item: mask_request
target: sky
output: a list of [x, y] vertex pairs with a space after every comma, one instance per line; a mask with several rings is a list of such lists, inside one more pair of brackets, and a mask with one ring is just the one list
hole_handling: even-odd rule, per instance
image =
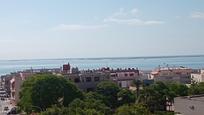
[[123, 57], [154, 56], [185, 55], [191, 55], [204, 54], [204, 0], [0, 0], [0, 59], [36, 59], [59, 58], [79, 58], [112, 57]]

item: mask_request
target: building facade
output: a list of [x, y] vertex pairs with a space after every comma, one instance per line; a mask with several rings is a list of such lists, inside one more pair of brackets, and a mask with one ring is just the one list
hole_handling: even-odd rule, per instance
[[7, 75], [1, 76], [2, 81], [1, 79], [2, 83], [2, 86], [3, 88], [6, 92], [9, 97], [10, 97], [10, 92], [11, 94], [10, 87], [10, 81], [13, 77], [13, 74], [12, 73]]
[[93, 70], [85, 70], [79, 71], [78, 69], [74, 68], [71, 69], [72, 72], [68, 74], [63, 74], [63, 76], [76, 84], [79, 88], [80, 89], [84, 91], [91, 91], [96, 89], [97, 84], [101, 82], [102, 81], [112, 81], [119, 85], [120, 87], [125, 88], [129, 88], [132, 84], [133, 80], [136, 80], [141, 78], [139, 70], [134, 68], [122, 69], [111, 69], [107, 67], [108, 68], [104, 68]]
[[200, 72], [198, 73], [193, 73], [191, 74], [191, 78], [192, 82], [191, 80], [192, 83], [195, 82], [197, 83], [204, 82], [204, 70], [200, 70]]
[[23, 84], [23, 80], [24, 81], [29, 77], [33, 75], [33, 74], [32, 72], [28, 72], [24, 71], [25, 72], [19, 72], [14, 75], [10, 81], [10, 92], [11, 90], [10, 95], [11, 100], [14, 105], [18, 103], [19, 101], [19, 93], [21, 89], [21, 85]]
[[159, 68], [151, 72], [151, 76], [150, 74], [151, 79], [154, 79], [154, 81], [171, 82], [176, 82], [186, 84], [190, 84], [191, 82], [191, 77], [192, 69], [183, 67], [176, 67], [172, 68], [166, 67], [164, 68]]
[[129, 88], [132, 84], [134, 80], [139, 80], [140, 78], [140, 73], [138, 69], [133, 68], [130, 68], [126, 69], [121, 69], [111, 70], [110, 73], [110, 80], [116, 82], [120, 87], [125, 88]]
[[76, 71], [76, 68], [72, 68], [74, 69], [73, 73], [68, 74], [64, 74], [63, 76], [71, 81], [75, 83], [78, 88], [84, 91], [92, 91], [96, 89], [97, 84], [101, 82], [101, 81], [105, 81], [109, 80], [109, 73], [97, 70], [90, 70]]
[[84, 91], [92, 91], [96, 89], [97, 84], [101, 82], [102, 81], [112, 81], [120, 86], [120, 87], [125, 88], [130, 88], [134, 80], [142, 80], [147, 78], [146, 74], [141, 73], [137, 68], [133, 68], [121, 69], [120, 68], [116, 69], [111, 69], [108, 67], [99, 69], [87, 70], [79, 70], [77, 67], [72, 69], [69, 63], [64, 65], [63, 64], [62, 68], [47, 69], [33, 69], [22, 71], [21, 71], [7, 75], [11, 77], [5, 77], [10, 79], [6, 80], [9, 82], [4, 86], [8, 87], [9, 93], [12, 101], [15, 105], [19, 100], [19, 93], [21, 89], [21, 86], [25, 80], [34, 74], [39, 73], [51, 73], [57, 75], [62, 75], [62, 76], [76, 84], [76, 86], [80, 89]]

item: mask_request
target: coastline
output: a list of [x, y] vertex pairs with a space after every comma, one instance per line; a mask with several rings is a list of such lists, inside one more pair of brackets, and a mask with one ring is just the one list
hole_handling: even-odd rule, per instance
[[46, 69], [59, 68], [64, 64], [68, 63], [69, 62], [72, 66], [73, 67], [78, 67], [80, 71], [81, 70], [92, 69], [98, 69], [103, 67], [118, 68], [138, 68], [139, 70], [146, 71], [150, 71], [160, 66], [165, 66], [167, 65], [172, 67], [177, 66], [181, 66], [188, 67], [194, 69], [202, 69], [204, 66], [204, 55], [190, 55], [186, 56], [182, 55], [183, 56], [164, 56], [144, 57], [117, 57], [111, 58], [113, 57], [105, 58], [74, 58], [54, 59], [37, 59], [17, 60], [0, 60], [0, 75], [4, 75], [13, 72], [21, 71], [32, 68], [35, 69], [41, 69], [45, 68]]

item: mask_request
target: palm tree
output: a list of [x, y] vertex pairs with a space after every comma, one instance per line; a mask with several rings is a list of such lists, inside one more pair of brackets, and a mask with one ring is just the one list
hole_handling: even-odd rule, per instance
[[140, 87], [142, 83], [140, 80], [133, 80], [133, 83], [136, 88], [136, 97], [138, 98], [140, 94]]

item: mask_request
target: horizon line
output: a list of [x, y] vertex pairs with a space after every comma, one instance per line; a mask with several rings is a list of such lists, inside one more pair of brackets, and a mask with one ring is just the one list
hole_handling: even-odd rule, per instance
[[158, 58], [170, 58], [185, 57], [204, 57], [204, 54], [194, 54], [192, 55], [165, 55], [161, 56], [163, 55], [159, 56], [130, 56], [124, 57], [126, 56], [122, 57], [123, 56], [119, 57], [120, 56], [116, 57], [95, 57], [79, 58], [73, 58], [75, 57], [69, 58], [44, 58], [28, 59], [0, 59], [0, 61], [22, 61], [37, 60], [67, 60], [65, 59], [70, 60], [93, 60], [108, 59], [143, 59]]

